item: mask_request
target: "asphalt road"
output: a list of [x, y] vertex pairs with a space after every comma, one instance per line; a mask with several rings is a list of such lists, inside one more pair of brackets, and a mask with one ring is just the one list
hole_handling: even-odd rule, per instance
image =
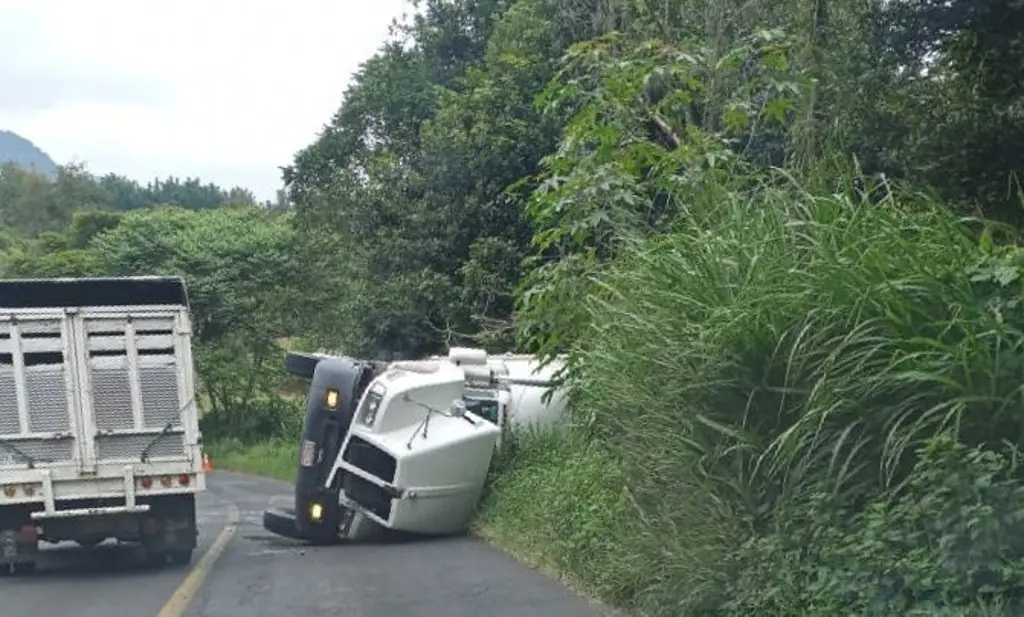
[[[574, 595], [569, 589], [494, 548], [470, 538], [456, 538], [388, 544], [310, 547], [269, 534], [261, 528], [261, 514], [267, 504], [284, 505], [290, 501], [290, 487], [283, 483], [218, 471], [209, 476], [209, 491], [199, 501], [201, 535], [194, 566], [214, 542], [231, 515], [238, 513], [238, 527], [220, 557], [212, 566], [183, 614], [188, 617], [322, 617], [601, 617], [612, 613]], [[189, 567], [144, 568], [136, 555], [122, 547], [100, 547], [91, 553], [74, 547], [55, 546], [48, 553], [48, 559], [33, 576], [0, 579], [0, 617], [145, 617], [173, 613], [167, 606], [189, 576]]]

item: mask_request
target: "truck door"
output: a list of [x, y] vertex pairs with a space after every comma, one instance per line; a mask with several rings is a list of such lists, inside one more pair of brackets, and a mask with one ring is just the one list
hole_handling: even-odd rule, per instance
[[191, 451], [188, 447], [182, 413], [191, 389], [185, 381], [192, 371], [178, 369], [188, 363], [178, 339], [184, 325], [179, 322], [183, 317], [180, 311], [148, 310], [144, 308], [120, 307], [116, 309], [91, 309], [83, 313], [78, 321], [82, 335], [78, 341], [82, 362], [81, 378], [88, 393], [82, 405], [81, 421], [89, 442], [83, 452], [86, 464], [182, 460], [190, 459]]
[[62, 309], [27, 309], [0, 306], [0, 467], [49, 466], [76, 466], [81, 463], [80, 432], [76, 422], [77, 403], [73, 351], [74, 334], [69, 315]]

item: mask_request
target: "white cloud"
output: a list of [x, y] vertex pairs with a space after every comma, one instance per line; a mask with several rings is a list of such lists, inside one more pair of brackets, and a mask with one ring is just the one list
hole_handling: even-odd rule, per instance
[[31, 140], [61, 163], [81, 159], [96, 173], [116, 172], [143, 181], [166, 175], [195, 176], [227, 186], [242, 185], [254, 190], [260, 198], [270, 198], [281, 182], [278, 167], [289, 164], [295, 152], [311, 142], [338, 107], [351, 75], [386, 39], [389, 22], [407, 9], [405, 0], [292, 0], [288, 1], [190, 0], [162, 3], [133, 0], [0, 0], [0, 125]]

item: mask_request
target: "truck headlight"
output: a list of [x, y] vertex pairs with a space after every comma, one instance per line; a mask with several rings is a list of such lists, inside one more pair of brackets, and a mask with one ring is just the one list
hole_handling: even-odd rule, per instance
[[340, 394], [338, 390], [334, 389], [327, 389], [325, 396], [325, 404], [327, 408], [332, 410], [336, 408], [339, 402]]
[[310, 518], [314, 521], [320, 521], [323, 514], [323, 506], [318, 503], [313, 503], [310, 507]]

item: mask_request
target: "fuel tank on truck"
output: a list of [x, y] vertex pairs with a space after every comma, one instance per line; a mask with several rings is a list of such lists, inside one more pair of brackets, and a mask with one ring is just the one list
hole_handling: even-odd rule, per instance
[[565, 366], [566, 356], [558, 356], [546, 364], [533, 355], [508, 353], [500, 355], [489, 355], [482, 349], [456, 347], [451, 349], [444, 360], [472, 371], [476, 369], [486, 369], [491, 375], [490, 383], [470, 383], [467, 388], [466, 396], [471, 399], [491, 402], [495, 411], [486, 418], [504, 428], [513, 429], [518, 426], [550, 427], [563, 420], [567, 407], [567, 399], [564, 389], [551, 386], [558, 374]]
[[537, 357], [526, 355], [510, 355], [497, 358], [507, 368], [509, 400], [509, 413], [508, 417], [510, 428], [527, 425], [541, 427], [549, 427], [561, 421], [565, 415], [567, 404], [567, 398], [562, 388], [539, 387], [535, 385], [522, 385], [527, 380], [553, 381], [566, 362], [563, 356], [542, 367]]

